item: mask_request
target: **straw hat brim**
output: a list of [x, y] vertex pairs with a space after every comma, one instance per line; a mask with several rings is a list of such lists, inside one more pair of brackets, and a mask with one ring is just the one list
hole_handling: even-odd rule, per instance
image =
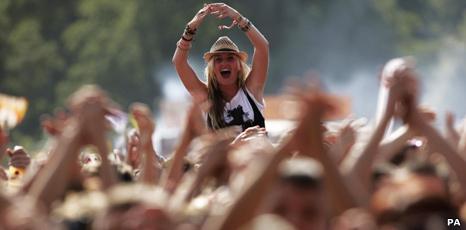
[[216, 51], [214, 52], [206, 52], [203, 57], [206, 62], [208, 62], [214, 55], [224, 53], [231, 53], [237, 55], [242, 61], [246, 62], [248, 57], [248, 54], [246, 52], [242, 51], [236, 52], [238, 51]]

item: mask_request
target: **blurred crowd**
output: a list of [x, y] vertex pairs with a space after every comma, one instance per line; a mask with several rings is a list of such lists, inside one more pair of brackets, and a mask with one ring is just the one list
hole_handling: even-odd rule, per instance
[[405, 57], [388, 61], [380, 76], [380, 95], [373, 122], [363, 118], [350, 117], [329, 121], [329, 117], [339, 114], [342, 106], [336, 96], [321, 90], [315, 82], [307, 82], [290, 88], [287, 92], [289, 98], [299, 104], [295, 109], [294, 128], [285, 133], [275, 143], [268, 137], [267, 128], [251, 127], [240, 133], [230, 129], [212, 131], [206, 126], [205, 113], [207, 105], [192, 105], [188, 113], [174, 151], [166, 158], [157, 153], [152, 138], [157, 123], [149, 107], [140, 103], [133, 103], [128, 110], [135, 121], [134, 129], [126, 134], [124, 151], [115, 149], [107, 133], [111, 128], [106, 117], [113, 116], [118, 108], [102, 89], [93, 85], [84, 86], [69, 97], [66, 110], [42, 117], [40, 122], [49, 139], [45, 148], [37, 153], [31, 153], [19, 143], [10, 143], [7, 130], [0, 131], [0, 160], [7, 158], [8, 165], [0, 169], [0, 229], [270, 229], [362, 229], [460, 229], [466, 225], [466, 126], [455, 121], [453, 114], [447, 114], [443, 131], [432, 125], [436, 119], [436, 112], [418, 104], [420, 85], [413, 63]]

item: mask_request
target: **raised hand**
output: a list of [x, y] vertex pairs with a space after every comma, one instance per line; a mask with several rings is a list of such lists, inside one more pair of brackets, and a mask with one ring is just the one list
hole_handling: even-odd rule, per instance
[[132, 166], [134, 170], [135, 169], [138, 168], [141, 162], [141, 155], [140, 138], [138, 133], [136, 132], [132, 132], [132, 133], [128, 135], [127, 150], [127, 160], [128, 164]]
[[434, 123], [437, 117], [437, 115], [435, 111], [433, 109], [426, 106], [420, 106], [419, 110], [420, 114], [426, 121], [430, 123]]
[[140, 103], [133, 103], [130, 107], [131, 114], [132, 114], [136, 121], [139, 129], [139, 137], [141, 149], [142, 154], [144, 154], [145, 158], [142, 168], [141, 177], [140, 177], [143, 182], [151, 184], [157, 184], [161, 171], [161, 166], [164, 162], [164, 159], [157, 154], [154, 149], [152, 141], [152, 135], [155, 130], [155, 125], [152, 114], [148, 106], [144, 104]]
[[353, 121], [349, 121], [345, 126], [338, 131], [336, 145], [337, 145], [341, 148], [342, 154], [343, 155], [339, 156], [338, 161], [339, 163], [343, 161], [349, 152], [349, 151], [353, 146], [356, 142], [357, 134], [355, 130], [352, 125]]
[[65, 113], [63, 110], [59, 110], [55, 112], [53, 117], [47, 114], [41, 116], [40, 121], [41, 119], [41, 125], [43, 130], [50, 135], [55, 137], [61, 135], [62, 131], [65, 126], [65, 124], [69, 117], [69, 114]]
[[231, 141], [231, 138], [220, 137], [218, 136], [213, 139], [211, 143], [203, 150], [203, 160], [198, 172], [198, 176], [203, 179], [208, 178], [206, 177], [218, 175], [219, 170], [223, 169], [223, 168], [227, 167], [227, 153], [232, 148], [228, 145]]
[[30, 156], [26, 153], [22, 147], [15, 147], [14, 150], [10, 149], [8, 149], [6, 150], [10, 158], [8, 165], [11, 166], [24, 169], [28, 167], [31, 162], [31, 160]]
[[411, 107], [410, 104], [417, 104], [418, 86], [417, 76], [413, 68], [406, 64], [401, 64], [398, 66], [394, 67], [392, 76], [385, 79], [385, 86], [389, 88], [389, 93], [387, 105], [387, 109], [386, 110], [388, 114], [392, 114], [403, 119], [406, 122]]
[[155, 130], [155, 123], [154, 123], [152, 114], [150, 110], [147, 105], [140, 103], [133, 103], [130, 107], [131, 114], [132, 114], [137, 123], [139, 129], [139, 133], [141, 144], [144, 147], [150, 144], [152, 136]]
[[222, 19], [228, 17], [229, 17], [234, 20], [238, 20], [241, 15], [240, 13], [228, 5], [224, 3], [210, 3], [212, 4], [208, 4], [209, 9], [211, 14], [217, 16], [217, 17]]
[[266, 129], [258, 126], [253, 126], [255, 127], [250, 127], [245, 130], [236, 137], [231, 144], [234, 145], [240, 144], [255, 136], [263, 136], [267, 135]]
[[[97, 146], [101, 145], [102, 143], [106, 143], [105, 138], [105, 131], [110, 128], [104, 116], [110, 114], [114, 105], [102, 90], [96, 86], [89, 85], [81, 88], [72, 95], [69, 100], [69, 108], [73, 114], [74, 118], [81, 130], [81, 145], [91, 144]], [[100, 153], [105, 154], [108, 152], [106, 151]]]
[[216, 18], [222, 19], [228, 17], [232, 19], [233, 19], [232, 24], [228, 26], [223, 25], [219, 26], [219, 29], [230, 29], [234, 26], [242, 22], [243, 19], [241, 14], [237, 11], [231, 7], [224, 3], [213, 3], [208, 5], [211, 14], [218, 17]]
[[288, 144], [292, 150], [296, 150], [293, 148], [304, 149], [308, 145], [312, 135], [309, 131], [311, 127], [318, 127], [319, 131], [322, 128], [320, 123], [323, 116], [330, 116], [338, 110], [338, 106], [339, 102], [335, 100], [335, 98], [316, 89], [311, 89], [296, 91], [295, 90], [294, 95], [298, 98], [301, 103], [301, 109], [300, 114], [298, 120], [298, 124], [294, 132], [291, 136]]
[[193, 18], [188, 24], [191, 29], [196, 30], [200, 25], [203, 21], [206, 16], [211, 12], [211, 10], [208, 4], [204, 4], [203, 8], [200, 9]]

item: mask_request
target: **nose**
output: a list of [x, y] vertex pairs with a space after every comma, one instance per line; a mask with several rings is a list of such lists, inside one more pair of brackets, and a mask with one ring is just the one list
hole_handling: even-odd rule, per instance
[[224, 59], [222, 59], [220, 64], [223, 66], [229, 64], [228, 60]]

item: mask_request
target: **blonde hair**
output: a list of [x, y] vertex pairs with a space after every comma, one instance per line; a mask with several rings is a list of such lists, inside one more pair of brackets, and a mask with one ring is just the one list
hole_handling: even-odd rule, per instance
[[[212, 105], [208, 112], [208, 116], [210, 117], [210, 123], [209, 125], [211, 129], [216, 130], [225, 127], [226, 125], [223, 118], [224, 107], [225, 103], [223, 99], [223, 96], [218, 84], [214, 71], [214, 59], [213, 57], [208, 60], [204, 73], [207, 78], [208, 98]], [[244, 88], [247, 77], [250, 71], [250, 67], [242, 59], [235, 55], [237, 59], [240, 63], [240, 69], [237, 80], [238, 88]]]

